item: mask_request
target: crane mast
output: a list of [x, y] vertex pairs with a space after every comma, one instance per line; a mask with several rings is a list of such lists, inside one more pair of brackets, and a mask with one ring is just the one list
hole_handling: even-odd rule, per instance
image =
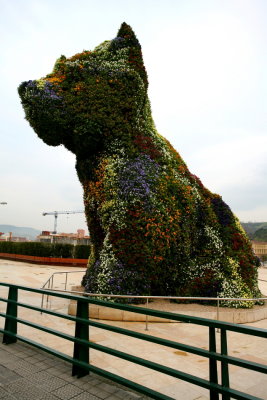
[[83, 210], [79, 210], [77, 211], [59, 211], [47, 212], [43, 212], [42, 214], [43, 216], [50, 215], [54, 215], [54, 229], [53, 234], [56, 234], [57, 232], [57, 221], [58, 215], [63, 214], [69, 214], [84, 213], [84, 211]]

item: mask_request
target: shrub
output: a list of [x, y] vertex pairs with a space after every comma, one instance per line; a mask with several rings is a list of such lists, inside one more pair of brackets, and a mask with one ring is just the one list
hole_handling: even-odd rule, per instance
[[86, 245], [76, 245], [74, 249], [74, 258], [81, 259], [88, 259], [88, 258], [90, 254], [90, 246]]
[[90, 252], [90, 247], [86, 245], [79, 245], [75, 246], [71, 244], [53, 243], [31, 242], [0, 242], [0, 253], [19, 254], [40, 257], [53, 257], [57, 258], [60, 257], [65, 258], [69, 258], [88, 259]]

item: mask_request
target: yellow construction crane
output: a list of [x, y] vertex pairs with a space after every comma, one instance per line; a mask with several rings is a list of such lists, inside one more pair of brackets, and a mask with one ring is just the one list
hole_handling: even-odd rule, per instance
[[50, 215], [54, 215], [54, 231], [51, 233], [56, 234], [57, 232], [57, 219], [59, 214], [69, 214], [84, 213], [84, 211], [79, 210], [77, 211], [59, 211], [47, 212], [43, 212], [42, 214], [43, 216]]

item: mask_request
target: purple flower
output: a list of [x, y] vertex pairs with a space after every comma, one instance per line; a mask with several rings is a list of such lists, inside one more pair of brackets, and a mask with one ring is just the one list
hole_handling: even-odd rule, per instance
[[159, 174], [159, 165], [147, 155], [142, 155], [133, 160], [129, 161], [120, 172], [119, 181], [119, 192], [120, 196], [126, 200], [130, 200], [136, 198], [141, 200], [147, 202], [152, 195], [154, 186]]
[[46, 81], [43, 88], [39, 88], [36, 83], [37, 82], [31, 80], [27, 82], [25, 86], [26, 88], [29, 92], [31, 97], [40, 98], [43, 100], [61, 100], [62, 97], [58, 96], [54, 89], [53, 90], [53, 86], [50, 82]]

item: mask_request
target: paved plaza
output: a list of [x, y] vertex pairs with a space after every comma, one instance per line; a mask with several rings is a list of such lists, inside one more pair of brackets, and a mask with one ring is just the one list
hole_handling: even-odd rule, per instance
[[[13, 400], [18, 399], [74, 399], [78, 400], [87, 399], [91, 400], [102, 399], [115, 400], [122, 399], [144, 399], [145, 397], [92, 374], [80, 379], [71, 376], [71, 366], [53, 356], [49, 356], [41, 352], [19, 342], [11, 345], [0, 345], [0, 399]], [[90, 326], [89, 335], [91, 340], [96, 343], [132, 354], [207, 379], [209, 374], [209, 367], [207, 359], [191, 354], [100, 329]], [[175, 399], [188, 400], [209, 400], [209, 394], [207, 390], [201, 388], [151, 370], [94, 350], [90, 350], [90, 362], [94, 365], [105, 370], [124, 377], [163, 393]], [[114, 325], [202, 348], [208, 350], [208, 328], [184, 323], [149, 323], [149, 329], [146, 333], [144, 323], [138, 322], [108, 321]], [[39, 266], [3, 260], [0, 260], [0, 281], [7, 282], [40, 288], [53, 272], [58, 271], [75, 270], [75, 267], [57, 267]], [[267, 344], [265, 339], [229, 332], [228, 338], [229, 354], [238, 357], [267, 365]], [[232, 388], [266, 399], [267, 387], [266, 375], [230, 365], [230, 383]], [[72, 344], [63, 339], [36, 330], [19, 324], [19, 334], [69, 355], [73, 352]], [[74, 334], [74, 326], [73, 322], [30, 311], [22, 308], [19, 312], [20, 317], [70, 334]], [[21, 296], [19, 300], [40, 306], [41, 302], [40, 295], [29, 293]], [[50, 305], [61, 312], [66, 312], [68, 304], [63, 301], [57, 300]], [[78, 284], [81, 278], [81, 273], [74, 273], [70, 279], [70, 285]], [[250, 326], [267, 329], [267, 319], [250, 324]], [[259, 281], [262, 293], [267, 294], [267, 282]], [[267, 280], [267, 269], [260, 269], [260, 278]], [[7, 295], [3, 287], [0, 291], [0, 296]], [[5, 304], [0, 303], [0, 311], [5, 311]], [[219, 350], [220, 334], [216, 333]], [[0, 326], [3, 327], [3, 319], [0, 318]], [[54, 283], [60, 288], [60, 281]]]
[[[14, 343], [16, 344], [6, 345], [0, 344], [0, 400], [56, 400], [60, 399], [67, 400], [71, 399], [76, 400], [143, 400], [149, 398], [130, 391], [119, 385], [114, 384], [108, 380], [91, 373], [89, 375], [79, 379], [71, 376], [71, 365], [57, 358], [37, 349], [31, 347], [26, 344]], [[0, 339], [2, 344], [2, 336], [0, 333]]]

